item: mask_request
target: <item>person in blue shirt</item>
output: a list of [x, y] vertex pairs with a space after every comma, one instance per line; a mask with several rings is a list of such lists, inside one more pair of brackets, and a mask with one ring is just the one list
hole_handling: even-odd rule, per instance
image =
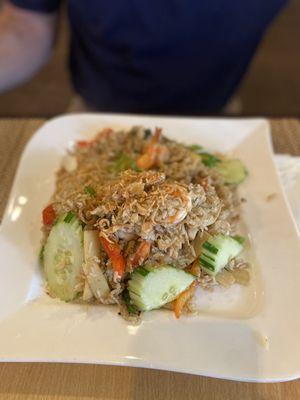
[[[285, 0], [137, 0], [68, 0], [68, 15], [71, 29], [70, 52], [70, 67], [74, 89], [92, 109], [110, 112], [122, 112], [155, 114], [191, 114], [216, 113], [222, 109], [240, 82], [266, 28], [284, 4]], [[3, 5], [0, 15], [0, 93], [17, 85], [30, 78], [46, 62], [55, 41], [57, 26], [57, 15], [61, 0], [11, 0]]]

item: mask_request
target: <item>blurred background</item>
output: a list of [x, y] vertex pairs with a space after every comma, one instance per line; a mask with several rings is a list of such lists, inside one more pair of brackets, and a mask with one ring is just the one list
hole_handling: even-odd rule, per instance
[[[240, 87], [233, 100], [224, 113], [231, 115], [253, 116], [260, 115], [279, 117], [284, 116], [300, 117], [300, 0], [291, 0], [271, 25], [259, 47], [257, 52]], [[49, 117], [65, 112], [69, 105], [72, 94], [72, 89], [70, 84], [67, 66], [68, 58], [68, 26], [65, 12], [62, 12], [60, 24], [60, 32], [54, 53], [48, 63], [33, 80], [15, 89], [0, 96], [0, 116], [10, 117], [19, 116]]]

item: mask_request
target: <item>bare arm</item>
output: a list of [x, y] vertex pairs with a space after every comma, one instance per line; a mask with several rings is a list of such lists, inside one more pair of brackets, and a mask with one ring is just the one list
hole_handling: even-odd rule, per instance
[[56, 26], [56, 14], [45, 14], [24, 10], [6, 2], [0, 10], [0, 93], [4, 91], [20, 84], [33, 76], [42, 66], [47, 60], [51, 52], [54, 42]]

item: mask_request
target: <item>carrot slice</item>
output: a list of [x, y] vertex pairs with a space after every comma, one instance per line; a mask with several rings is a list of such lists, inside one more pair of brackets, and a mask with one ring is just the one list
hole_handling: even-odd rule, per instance
[[53, 208], [53, 206], [54, 205], [50, 204], [42, 211], [42, 217], [44, 225], [49, 226], [50, 226], [53, 224], [56, 217], [56, 214]]
[[77, 141], [76, 144], [78, 147], [83, 148], [90, 146], [91, 143], [89, 141], [83, 140], [79, 140], [81, 141]]
[[118, 243], [112, 240], [109, 240], [102, 236], [99, 236], [100, 240], [101, 243], [104, 250], [107, 254], [111, 261], [114, 270], [118, 278], [120, 278], [123, 276], [125, 269], [125, 260], [122, 254], [121, 249]]
[[195, 292], [197, 281], [194, 281], [187, 289], [180, 294], [174, 302], [174, 310], [176, 318], [180, 318], [182, 311], [187, 302], [192, 298]]

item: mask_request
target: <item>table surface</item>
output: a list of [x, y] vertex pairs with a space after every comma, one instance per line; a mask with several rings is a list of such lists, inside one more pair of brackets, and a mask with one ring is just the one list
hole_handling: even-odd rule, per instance
[[[146, 400], [150, 399], [177, 400], [205, 399], [224, 400], [247, 399], [264, 400], [292, 400], [300, 399], [300, 380], [285, 383], [267, 384], [242, 383], [202, 377], [179, 373], [124, 367], [72, 364], [14, 363], [0, 363], [0, 399], [12, 400], [33, 398], [38, 399], [121, 399]], [[0, 125], [0, 218], [2, 217], [12, 182], [22, 150], [30, 137], [44, 121], [40, 119], [1, 119]], [[292, 119], [271, 119], [271, 123], [274, 148], [275, 152], [286, 153], [300, 156], [300, 121]]]

